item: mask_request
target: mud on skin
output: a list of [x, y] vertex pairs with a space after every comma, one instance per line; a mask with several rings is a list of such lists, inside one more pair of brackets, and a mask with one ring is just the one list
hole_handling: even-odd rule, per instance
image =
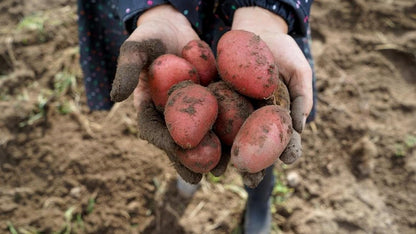
[[250, 188], [254, 188], [258, 186], [258, 185], [263, 179], [265, 175], [265, 171], [264, 169], [256, 173], [240, 172], [241, 176], [242, 176], [243, 182], [246, 186]]
[[225, 173], [226, 170], [228, 166], [228, 164], [230, 160], [231, 155], [230, 152], [230, 147], [223, 144], [222, 145], [222, 154], [220, 158], [220, 160], [214, 169], [211, 170], [211, 172], [214, 176], [218, 177]]
[[293, 130], [291, 139], [290, 140], [286, 148], [279, 158], [282, 162], [288, 165], [293, 163], [299, 158], [302, 156], [302, 152], [301, 137], [299, 133], [295, 130]]
[[115, 78], [113, 82], [112, 89], [110, 95], [112, 101], [119, 102], [127, 99], [137, 85], [139, 81], [139, 75], [142, 69], [147, 69], [151, 62], [161, 55], [167, 52], [166, 46], [158, 39], [150, 39], [139, 42], [135, 41], [128, 41], [124, 42], [120, 49], [120, 54]]
[[152, 103], [148, 102], [149, 103], [143, 103], [138, 114], [138, 120], [139, 134], [140, 138], [148, 141], [153, 144], [157, 147], [165, 151], [176, 170], [181, 177], [187, 182], [193, 184], [197, 184], [202, 178], [202, 174], [193, 172], [188, 169], [180, 163], [175, 154], [178, 149], [180, 149], [178, 145], [176, 145], [169, 133], [169, 132], [165, 125], [164, 121], [162, 117], [157, 111]]

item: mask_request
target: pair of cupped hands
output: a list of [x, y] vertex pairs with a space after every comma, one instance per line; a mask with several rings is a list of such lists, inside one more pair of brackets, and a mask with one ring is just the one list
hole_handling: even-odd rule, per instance
[[[137, 27], [120, 48], [117, 70], [111, 93], [112, 100], [118, 102], [124, 100], [133, 93], [134, 97], [134, 105], [138, 113], [138, 125], [141, 138], [146, 140], [165, 151], [179, 175], [187, 182], [195, 184], [201, 180], [202, 175], [189, 170], [179, 162], [175, 155], [178, 146], [174, 143], [164, 122], [163, 117], [155, 108], [152, 102], [147, 79], [147, 70], [152, 61], [162, 54], [171, 54], [180, 55], [183, 48], [189, 41], [200, 39], [185, 16], [169, 5], [161, 5], [150, 9], [141, 15], [138, 20]], [[294, 132], [292, 138], [280, 159], [287, 164], [294, 162], [301, 154], [300, 134], [304, 128], [307, 116], [312, 108], [312, 70], [307, 60], [293, 38], [287, 34], [288, 28], [286, 22], [279, 16], [267, 10], [256, 7], [244, 7], [236, 10], [233, 20], [231, 30], [245, 30], [259, 35], [273, 53], [278, 70], [289, 91], [291, 102], [290, 106]], [[261, 180], [263, 175], [258, 175], [242, 175], [245, 183], [254, 186]], [[218, 176], [224, 172], [229, 160], [222, 160], [216, 168], [211, 171], [214, 175]]]

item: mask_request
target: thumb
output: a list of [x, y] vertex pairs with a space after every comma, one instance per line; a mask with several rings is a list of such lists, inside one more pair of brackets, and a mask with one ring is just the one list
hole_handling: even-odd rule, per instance
[[118, 102], [122, 101], [129, 97], [138, 84], [140, 72], [145, 69], [159, 56], [168, 53], [179, 54], [186, 43], [194, 39], [198, 39], [198, 36], [192, 28], [188, 20], [179, 12], [170, 5], [160, 5], [145, 12], [139, 19], [137, 23], [138, 27], [123, 44], [120, 49], [120, 53], [115, 77], [110, 95], [112, 100]]
[[130, 41], [128, 40], [124, 42], [120, 49], [120, 54], [117, 68], [115, 78], [113, 82], [112, 89], [110, 95], [112, 100], [116, 102], [122, 101], [128, 98], [138, 84], [139, 78], [140, 73], [143, 68], [149, 66], [150, 62], [166, 52], [166, 48], [163, 43], [160, 39], [147, 39], [142, 41]]

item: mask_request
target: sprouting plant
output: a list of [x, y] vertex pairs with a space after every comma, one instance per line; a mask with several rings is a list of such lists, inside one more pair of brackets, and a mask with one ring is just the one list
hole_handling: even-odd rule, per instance
[[38, 12], [34, 14], [26, 16], [21, 20], [17, 26], [17, 29], [22, 30], [22, 29], [33, 30], [40, 32], [43, 32], [46, 19], [43, 14], [42, 14]]
[[91, 197], [90, 199], [89, 197], [87, 208], [87, 214], [89, 214], [93, 212], [95, 204], [95, 199]]
[[221, 176], [217, 177], [213, 175], [210, 173], [208, 173], [206, 177], [206, 179], [211, 183], [215, 183], [213, 184], [221, 182], [223, 178], [223, 176]]
[[275, 176], [275, 183], [272, 192], [272, 203], [275, 204], [280, 204], [287, 200], [293, 192], [293, 189], [287, 186], [285, 176], [284, 170], [278, 170], [275, 168], [273, 172]]
[[24, 127], [30, 125], [32, 125], [37, 121], [45, 117], [46, 115], [46, 107], [48, 102], [48, 98], [45, 97], [42, 93], [38, 95], [37, 101], [37, 105], [36, 107], [29, 116], [26, 120], [19, 123], [19, 127]]
[[407, 135], [403, 142], [397, 143], [395, 144], [394, 155], [398, 157], [403, 157], [411, 150], [416, 147], [416, 136], [414, 135]]
[[16, 230], [11, 222], [7, 222], [7, 225], [10, 233], [13, 234], [18, 234], [17, 230]]

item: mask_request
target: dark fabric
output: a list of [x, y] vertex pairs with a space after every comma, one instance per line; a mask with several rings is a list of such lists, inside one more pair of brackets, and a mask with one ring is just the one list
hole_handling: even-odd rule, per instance
[[244, 232], [248, 234], [269, 233], [271, 226], [271, 214], [270, 199], [273, 189], [275, 182], [275, 177], [273, 171], [274, 165], [273, 165], [265, 169], [265, 175], [263, 179], [256, 188], [249, 188], [245, 185], [245, 189], [248, 194], [244, 217]]
[[294, 37], [305, 37], [307, 33], [307, 28], [309, 20], [309, 16], [311, 5], [314, 0], [278, 0], [280, 1], [272, 0], [224, 0], [221, 8], [225, 19], [227, 24], [231, 24], [235, 10], [241, 7], [254, 6], [261, 7], [275, 13], [280, 16], [285, 20], [288, 25], [289, 30], [289, 34]]
[[310, 10], [313, 0], [231, 0], [206, 1], [196, 0], [146, 0], [142, 1], [134, 0], [120, 0], [118, 12], [125, 23], [126, 29], [130, 32], [134, 31], [136, 19], [139, 14], [152, 7], [162, 4], [169, 3], [186, 16], [198, 33], [204, 34], [209, 33], [211, 26], [216, 24], [211, 20], [207, 21], [207, 16], [217, 14], [226, 25], [230, 26], [232, 21], [234, 12], [240, 7], [255, 6], [261, 7], [279, 15], [288, 23], [289, 29], [289, 34], [295, 37], [304, 37], [306, 36]]
[[113, 104], [110, 100], [110, 93], [112, 83], [115, 73], [119, 48], [124, 40], [127, 38], [127, 32], [124, 31], [122, 21], [119, 19], [117, 11], [117, 1], [113, 0], [94, 0], [86, 1], [78, 0], [78, 25], [80, 52], [80, 62], [83, 73], [88, 105], [91, 110], [101, 110], [110, 109]]

